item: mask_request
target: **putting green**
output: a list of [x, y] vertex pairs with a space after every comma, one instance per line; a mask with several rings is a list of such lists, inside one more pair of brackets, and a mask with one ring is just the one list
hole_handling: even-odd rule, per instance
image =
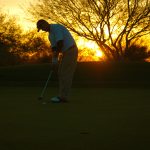
[[[150, 89], [130, 88], [73, 88], [71, 92], [71, 98], [69, 103], [61, 104], [54, 104], [50, 103], [43, 106], [37, 99], [42, 89], [39, 87], [0, 87], [0, 150], [61, 150], [59, 149], [68, 150], [131, 150], [148, 150], [150, 146]], [[46, 101], [57, 94], [57, 89], [49, 87], [45, 95], [45, 101]]]

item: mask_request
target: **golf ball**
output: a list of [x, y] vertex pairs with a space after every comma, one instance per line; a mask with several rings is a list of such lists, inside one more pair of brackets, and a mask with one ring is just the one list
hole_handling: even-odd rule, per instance
[[41, 103], [44, 104], [46, 104], [46, 102]]

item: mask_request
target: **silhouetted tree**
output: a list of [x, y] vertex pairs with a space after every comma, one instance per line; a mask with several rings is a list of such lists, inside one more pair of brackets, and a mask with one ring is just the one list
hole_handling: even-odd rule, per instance
[[33, 30], [32, 31], [26, 32], [26, 33], [22, 35], [22, 42], [21, 46], [23, 46], [20, 48], [24, 49], [21, 51], [26, 52], [34, 52], [41, 51], [45, 51], [50, 49], [50, 47], [46, 41], [44, 37], [44, 35], [37, 35], [37, 31]]
[[127, 50], [126, 48], [125, 55], [125, 56], [128, 60], [133, 61], [145, 61], [146, 58], [150, 57], [150, 55], [148, 51], [147, 52], [147, 47], [145, 46], [135, 45], [131, 45], [130, 48], [129, 46]]
[[44, 34], [40, 34], [40, 37], [37, 33], [37, 31], [33, 30], [32, 31], [26, 32], [26, 33], [22, 35], [22, 39], [21, 39], [22, 41], [20, 47], [21, 51], [20, 55], [25, 59], [23, 60], [29, 63], [39, 63], [50, 62], [51, 58], [51, 52], [49, 44], [45, 39], [45, 35]]
[[17, 20], [16, 18], [5, 13], [0, 10], [0, 24], [1, 22], [0, 29], [0, 64], [3, 65], [7, 65], [24, 63], [31, 62], [29, 63], [38, 62], [48, 62], [48, 56], [50, 60], [51, 58], [51, 54], [50, 47], [44, 38], [44, 35], [40, 36], [38, 36], [37, 31], [31, 30], [25, 33], [23, 31], [20, 25], [17, 24]]
[[0, 29], [0, 64], [3, 65], [10, 65], [14, 64], [19, 63], [20, 59], [18, 54], [16, 52], [20, 43], [20, 41], [19, 41], [21, 37], [20, 32], [21, 34], [21, 29], [16, 23], [16, 21], [14, 17], [10, 17], [10, 16], [6, 14], [1, 12], [1, 9], [0, 12], [0, 24], [1, 22]]
[[113, 59], [120, 60], [124, 59], [124, 54], [127, 49], [132, 45], [133, 41], [137, 40], [141, 37], [150, 33], [150, 0], [62, 0], [38, 0], [38, 3], [31, 3], [29, 8], [27, 8], [28, 12], [33, 16], [35, 20], [42, 18], [59, 23], [64, 25], [74, 33], [81, 37], [85, 37], [85, 38], [96, 42], [100, 48], [109, 60]]
[[0, 30], [0, 40], [4, 42], [2, 43], [8, 46], [9, 46], [11, 52], [12, 51], [14, 52], [17, 51], [17, 48], [20, 43], [20, 41], [22, 34], [22, 30], [20, 26], [20, 25], [17, 24], [17, 21], [15, 17], [8, 15], [10, 14], [2, 13], [1, 11], [0, 16], [0, 23], [1, 21]]

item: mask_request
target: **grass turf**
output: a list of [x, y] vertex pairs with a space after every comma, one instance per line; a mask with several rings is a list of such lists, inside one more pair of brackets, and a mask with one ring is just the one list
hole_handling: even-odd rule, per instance
[[[54, 104], [50, 103], [43, 106], [37, 99], [41, 91], [41, 87], [0, 87], [0, 150], [58, 150], [62, 149], [67, 150], [119, 150], [149, 150], [150, 146], [150, 100], [149, 102], [150, 94], [150, 89], [126, 88], [118, 89], [120, 88], [73, 88], [70, 102], [65, 104]], [[45, 100], [47, 100], [52, 96], [56, 95], [58, 89], [49, 87], [45, 96]]]

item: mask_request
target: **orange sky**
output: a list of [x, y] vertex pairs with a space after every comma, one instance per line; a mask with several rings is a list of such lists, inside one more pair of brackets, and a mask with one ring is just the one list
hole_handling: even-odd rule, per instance
[[[1, 8], [5, 9], [3, 10], [10, 13], [9, 14], [15, 15], [17, 18], [19, 23], [22, 24], [24, 29], [27, 30], [31, 28], [32, 30], [32, 28], [36, 28], [36, 24], [34, 23], [32, 23], [28, 21], [25, 19], [26, 17], [25, 13], [23, 11], [20, 6], [20, 5], [22, 6], [26, 5], [26, 7], [28, 3], [33, 1], [36, 2], [36, 0], [0, 0], [0, 8]], [[96, 51], [96, 56], [101, 57], [101, 55], [103, 54], [99, 53], [99, 49], [97, 47], [93, 46], [94, 47], [90, 47], [88, 46], [92, 44], [88, 42], [85, 44], [83, 41], [82, 44], [87, 46], [88, 47], [92, 49], [95, 49]], [[149, 35], [148, 38], [149, 40]], [[149, 45], [148, 43], [147, 45]]]
[[[21, 6], [26, 5], [30, 2], [32, 1], [36, 2], [36, 0], [0, 0], [0, 7], [1, 5], [3, 9], [11, 15], [11, 14], [17, 17], [18, 23], [19, 23], [24, 26], [22, 27], [26, 30], [25, 31], [31, 28], [32, 30], [32, 28], [36, 28], [36, 24], [30, 22], [25, 19], [26, 17], [25, 13], [23, 11], [20, 6], [21, 4]], [[78, 40], [80, 41], [77, 43], [79, 47], [83, 47], [81, 48], [87, 47], [93, 51], [94, 51], [95, 55], [96, 56], [92, 56], [92, 60], [93, 59], [98, 61], [101, 56], [102, 58], [102, 53], [97, 46], [97, 45], [94, 44], [94, 42], [88, 41], [90, 42], [86, 41], [86, 42], [82, 40]], [[88, 57], [87, 55], [86, 57]]]
[[[26, 17], [25, 13], [23, 11], [20, 6], [27, 5], [28, 2], [31, 2], [31, 0], [0, 0], [0, 5], [3, 9], [3, 10], [7, 12], [11, 15], [11, 14], [16, 16], [18, 20], [19, 23], [24, 25], [23, 26], [23, 27], [25, 30], [35, 27], [35, 26], [34, 24], [30, 22], [25, 19]], [[33, 0], [35, 1], [37, 0]]]

